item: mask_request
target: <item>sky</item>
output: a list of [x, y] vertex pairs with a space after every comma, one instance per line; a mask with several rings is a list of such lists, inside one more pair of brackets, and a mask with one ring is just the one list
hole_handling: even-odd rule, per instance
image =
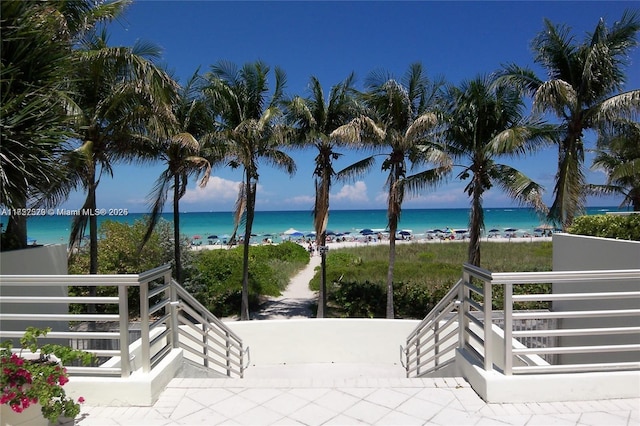
[[[533, 63], [531, 41], [543, 28], [544, 19], [569, 26], [577, 41], [581, 42], [603, 17], [609, 27], [621, 17], [625, 9], [640, 9], [637, 2], [601, 1], [413, 1], [409, 2], [385, 1], [329, 2], [311, 1], [181, 1], [135, 0], [123, 16], [108, 26], [111, 45], [131, 46], [137, 40], [151, 41], [163, 49], [162, 63], [180, 82], [184, 82], [199, 68], [202, 73], [223, 59], [239, 65], [260, 60], [273, 67], [280, 66], [287, 74], [286, 94], [307, 96], [309, 79], [314, 74], [327, 92], [352, 72], [356, 74], [356, 86], [360, 89], [369, 72], [383, 70], [400, 79], [411, 63], [420, 62], [431, 79], [442, 77], [454, 85], [497, 70], [504, 64], [513, 63], [533, 69], [539, 77], [546, 78], [545, 71]], [[314, 150], [287, 152], [296, 160], [297, 172], [293, 177], [261, 164], [256, 208], [260, 211], [312, 210], [314, 201], [313, 170]], [[144, 212], [149, 210], [149, 195], [164, 166], [160, 163], [153, 165], [116, 165], [113, 178], [103, 176], [97, 191], [98, 208]], [[206, 188], [200, 190], [194, 178], [180, 204], [184, 212], [233, 211], [242, 169], [215, 168]], [[386, 195], [383, 187], [386, 176], [379, 161], [371, 173], [354, 182], [333, 184], [330, 201], [332, 209], [386, 209]], [[504, 158], [500, 162], [516, 167], [545, 188], [544, 202], [551, 205], [557, 162], [557, 147], [550, 147], [522, 159]], [[463, 189], [467, 183], [457, 179], [455, 170], [450, 179], [435, 189], [405, 199], [403, 208], [453, 208], [469, 206], [469, 199]], [[626, 90], [640, 88], [640, 49], [636, 48], [631, 54]], [[485, 207], [508, 207], [517, 206], [496, 187], [484, 194]], [[334, 165], [338, 171], [362, 158], [363, 154], [342, 151], [343, 155]], [[622, 198], [589, 198], [589, 206], [617, 206]], [[85, 194], [75, 192], [61, 207], [73, 209], [81, 207]], [[604, 173], [587, 171], [588, 182], [603, 183]], [[587, 145], [592, 147], [596, 138], [587, 132]], [[588, 154], [584, 165], [590, 166], [592, 156]]]

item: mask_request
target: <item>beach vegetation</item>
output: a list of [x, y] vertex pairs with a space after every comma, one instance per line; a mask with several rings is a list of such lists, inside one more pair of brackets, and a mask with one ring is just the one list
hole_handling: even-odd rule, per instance
[[[385, 153], [372, 155], [349, 166], [338, 173], [339, 179], [351, 179], [361, 176], [372, 169], [379, 154], [384, 158], [380, 169], [388, 175], [385, 185], [387, 193], [387, 227], [391, 236], [388, 252], [386, 318], [394, 318], [393, 286], [396, 251], [395, 240], [405, 195], [409, 193], [415, 194], [433, 187], [443, 179], [450, 169], [450, 161], [444, 150], [434, 143], [434, 131], [440, 123], [439, 117], [436, 113], [441, 94], [442, 79], [430, 80], [426, 75], [421, 64], [412, 64], [399, 82], [390, 74], [383, 72], [372, 72], [365, 83], [366, 91], [361, 95], [365, 106], [365, 113], [350, 122], [334, 133], [338, 139], [354, 143], [357, 142]], [[411, 174], [409, 170], [409, 163], [416, 167], [429, 163], [434, 165], [433, 168]]]
[[[394, 285], [394, 299], [396, 316], [400, 318], [423, 318], [446, 293], [462, 276], [462, 264], [466, 262], [467, 252], [466, 244], [416, 244], [398, 245]], [[386, 317], [386, 299], [385, 295], [388, 254], [386, 246], [368, 246], [330, 250], [327, 259], [328, 305], [329, 317]], [[483, 267], [493, 272], [552, 271], [552, 243], [546, 242], [519, 244], [497, 243], [489, 242], [484, 245]], [[526, 291], [545, 293], [550, 292], [550, 284], [537, 284], [529, 286]], [[311, 290], [317, 290], [319, 279], [317, 272], [310, 284]], [[501, 294], [498, 290], [494, 302], [496, 309], [501, 309]], [[542, 303], [527, 307], [532, 309], [549, 308]], [[515, 291], [525, 291], [523, 287]]]
[[[98, 245], [99, 249], [99, 274], [138, 274], [168, 263], [173, 265], [174, 259], [173, 228], [171, 223], [162, 219], [158, 222], [144, 247], [140, 250], [140, 242], [147, 232], [148, 218], [143, 218], [131, 224], [124, 222], [112, 220], [106, 220], [100, 224]], [[68, 269], [70, 274], [88, 274], [90, 269], [90, 257], [87, 245], [81, 245], [74, 256], [70, 259]], [[185, 266], [186, 272], [190, 274], [192, 269], [194, 252], [189, 249], [191, 242], [183, 235], [179, 241], [181, 248], [181, 264]], [[130, 315], [136, 316], [139, 312], [139, 294], [138, 289], [129, 289], [129, 303]], [[109, 286], [96, 288], [96, 296], [117, 296], [117, 289]], [[90, 288], [86, 287], [70, 287], [70, 295], [77, 296], [85, 296], [89, 294]], [[97, 305], [96, 312], [111, 312], [104, 309], [118, 309], [112, 305]], [[83, 305], [72, 305], [71, 310], [75, 313], [86, 312], [87, 307]]]
[[71, 254], [82, 241], [88, 226], [90, 263], [89, 273], [98, 274], [98, 234], [97, 215], [90, 213], [97, 211], [97, 188], [103, 175], [112, 176], [114, 164], [118, 162], [149, 161], [153, 159], [152, 142], [156, 133], [162, 133], [166, 124], [174, 122], [170, 104], [176, 93], [177, 85], [154, 61], [160, 59], [160, 49], [152, 43], [139, 41], [132, 47], [113, 47], [108, 45], [108, 34], [105, 29], [85, 33], [77, 50], [73, 69], [74, 95], [72, 100], [73, 122], [78, 134], [79, 147], [75, 150], [80, 159], [73, 162], [67, 184], [72, 187], [80, 187], [87, 193], [79, 215], [73, 217], [70, 239]]
[[522, 155], [550, 144], [557, 132], [555, 126], [547, 125], [535, 119], [525, 118], [524, 113], [525, 106], [519, 90], [492, 77], [480, 76], [470, 81], [464, 81], [458, 86], [450, 86], [447, 91], [445, 111], [447, 126], [444, 136], [447, 149], [456, 162], [455, 167], [461, 169], [457, 176], [459, 180], [468, 181], [464, 190], [471, 199], [469, 227], [468, 263], [478, 266], [481, 264], [481, 238], [484, 228], [484, 212], [482, 203], [483, 195], [495, 185], [505, 191], [510, 198], [522, 204], [526, 204], [541, 212], [545, 212], [546, 208], [542, 200], [542, 187], [518, 170], [497, 160], [501, 157]]
[[206, 104], [200, 95], [201, 91], [198, 85], [199, 78], [196, 72], [188, 82], [181, 88], [173, 106], [175, 120], [173, 130], [159, 140], [155, 147], [158, 157], [166, 164], [166, 168], [157, 180], [151, 196], [151, 203], [152, 207], [147, 231], [142, 241], [143, 247], [150, 238], [163, 210], [169, 191], [172, 190], [174, 245], [174, 276], [179, 283], [183, 282], [181, 258], [180, 229], [180, 214], [179, 203], [181, 198], [185, 195], [190, 178], [195, 175], [202, 174], [199, 186], [205, 187], [211, 173], [211, 163], [201, 155], [201, 142], [196, 138], [206, 137], [213, 127], [213, 119]]
[[592, 169], [604, 171], [607, 175], [607, 181], [603, 185], [590, 184], [587, 189], [591, 195], [602, 195], [617, 194], [622, 195], [623, 199], [619, 207], [629, 206], [635, 211], [640, 211], [640, 123], [628, 120], [623, 120], [614, 124], [609, 124], [600, 129], [597, 143], [596, 156], [593, 160]]
[[532, 70], [514, 65], [507, 66], [501, 74], [503, 78], [518, 84], [532, 96], [534, 112], [555, 114], [562, 122], [563, 136], [558, 139], [558, 164], [553, 203], [549, 210], [548, 218], [561, 225], [565, 231], [583, 210], [586, 201], [587, 187], [583, 170], [584, 156], [584, 131], [596, 129], [604, 123], [614, 123], [627, 118], [633, 119], [638, 107], [639, 89], [624, 91], [626, 76], [624, 70], [629, 64], [629, 52], [638, 45], [637, 34], [640, 29], [640, 16], [637, 11], [628, 11], [609, 28], [601, 18], [592, 32], [587, 33], [583, 41], [578, 42], [568, 26], [556, 24], [545, 18], [544, 29], [533, 39], [534, 63], [545, 67], [549, 80], [538, 78]]
[[[68, 194], [64, 185], [67, 176], [61, 162], [70, 149], [70, 139], [77, 135], [72, 131], [67, 101], [73, 93], [68, 78], [74, 67], [73, 45], [83, 33], [100, 21], [111, 18], [120, 5], [109, 5], [93, 1], [53, 2], [8, 0], [1, 2], [0, 23], [1, 40], [0, 97], [0, 204], [10, 210], [7, 229], [2, 235], [1, 250], [27, 248], [27, 215], [18, 213], [24, 208], [44, 205], [54, 205]], [[64, 188], [57, 193], [51, 188]]]
[[628, 215], [593, 215], [577, 217], [568, 231], [571, 234], [583, 235], [606, 238], [640, 241], [640, 214], [630, 214]]
[[335, 138], [333, 134], [355, 117], [359, 108], [354, 96], [355, 92], [354, 85], [355, 75], [352, 73], [341, 83], [332, 87], [327, 100], [317, 77], [311, 77], [310, 82], [311, 97], [305, 98], [297, 96], [285, 103], [287, 121], [292, 127], [295, 134], [293, 138], [296, 146], [306, 147], [311, 146], [317, 149], [313, 174], [315, 180], [314, 227], [316, 234], [316, 244], [321, 256], [321, 270], [317, 312], [317, 318], [323, 318], [326, 307], [326, 252], [324, 248], [326, 244], [326, 234], [330, 204], [329, 195], [332, 183], [336, 173], [333, 167], [333, 161], [338, 159], [342, 155], [336, 151], [338, 145], [348, 145]]
[[[226, 250], [205, 250], [197, 252], [194, 262], [194, 271], [185, 282], [184, 286], [205, 306], [218, 317], [237, 315], [242, 296], [243, 278], [243, 247], [237, 247]], [[250, 246], [249, 255], [249, 293], [250, 309], [256, 309], [264, 296], [279, 296], [289, 283], [291, 277], [309, 263], [309, 256], [306, 250], [301, 245], [291, 242], [284, 242], [277, 245]]]
[[274, 71], [275, 83], [270, 97], [267, 96], [269, 89], [268, 80], [270, 67], [260, 61], [246, 64], [240, 68], [231, 62], [221, 61], [211, 67], [210, 72], [205, 75], [207, 82], [204, 92], [219, 119], [215, 138], [219, 144], [227, 165], [234, 169], [242, 168], [243, 174], [235, 209], [235, 229], [232, 236], [232, 241], [236, 239], [237, 228], [244, 223], [241, 307], [241, 320], [249, 320], [249, 257], [251, 233], [255, 214], [256, 194], [259, 178], [259, 163], [264, 162], [291, 175], [295, 174], [296, 166], [294, 160], [286, 153], [282, 149], [289, 136], [288, 127], [284, 125], [280, 119], [282, 115], [279, 105], [283, 99], [286, 77], [284, 71], [276, 66]]

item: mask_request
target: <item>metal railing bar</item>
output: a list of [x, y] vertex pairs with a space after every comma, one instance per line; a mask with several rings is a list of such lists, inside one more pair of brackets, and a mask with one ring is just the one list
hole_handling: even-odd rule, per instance
[[[415, 340], [423, 337], [429, 333], [427, 332], [435, 332], [433, 325], [432, 325], [422, 327], [419, 333], [415, 333], [418, 330], [414, 329], [414, 334], [407, 339], [407, 345], [412, 344]], [[431, 324], [435, 324], [440, 322], [445, 316], [451, 313], [451, 310], [442, 310], [436, 315], [432, 319]], [[454, 300], [446, 306], [451, 308], [457, 305]], [[449, 323], [449, 319], [445, 325]]]
[[[198, 313], [193, 311], [190, 307], [186, 306], [182, 309], [192, 316], [196, 321], [204, 321], [199, 324], [203, 323], [208, 325], [207, 329], [209, 333], [212, 332], [223, 340], [231, 342], [232, 345], [240, 348], [241, 340], [237, 341], [234, 339], [227, 339], [226, 333], [222, 333], [217, 327], [212, 327], [210, 323], [206, 321], [206, 319], [201, 317]], [[229, 333], [230, 337], [236, 337], [230, 333]], [[181, 314], [179, 318], [184, 318]]]
[[144, 282], [144, 281], [148, 282], [163, 277], [165, 273], [171, 269], [171, 264], [165, 264], [144, 272], [137, 275], [138, 282]]
[[[152, 338], [150, 340], [150, 345], [152, 346], [157, 343], [161, 341], [163, 338], [167, 338], [170, 332], [170, 328], [167, 328], [162, 331]], [[167, 344], [163, 345], [167, 347]]]
[[150, 322], [149, 328], [151, 330], [159, 326], [166, 326], [166, 322], [169, 318], [171, 313], [167, 313], [162, 316], [155, 319], [154, 321]]
[[572, 300], [592, 300], [613, 299], [617, 299], [640, 298], [640, 292], [631, 291], [629, 292], [611, 292], [589, 293], [575, 293], [553, 294], [537, 294], [517, 295], [513, 295], [514, 302], [539, 301], [549, 301]]
[[168, 284], [163, 284], [151, 290], [149, 290], [149, 293], [148, 298], [150, 299], [164, 292], [169, 288], [170, 288], [170, 283]]
[[556, 271], [534, 272], [503, 272], [490, 274], [489, 280], [495, 285], [500, 285], [508, 283], [517, 284], [544, 283], [578, 282], [604, 280], [605, 281], [614, 281], [635, 280], [640, 279], [640, 269], [627, 269], [623, 270], [603, 270], [581, 271]]
[[428, 363], [435, 360], [437, 358], [442, 356], [442, 354], [445, 354], [457, 348], [457, 342], [455, 343], [450, 345], [444, 349], [443, 349], [441, 353], [435, 354], [432, 355], [428, 358], [422, 361], [415, 367], [420, 368], [424, 367], [427, 363]]
[[577, 311], [551, 312], [535, 312], [531, 313], [520, 311], [512, 314], [514, 319], [536, 319], [581, 318], [604, 317], [636, 316], [640, 314], [640, 309], [627, 309], [625, 310], [603, 310]]
[[138, 287], [137, 275], [129, 274], [97, 275], [2, 275], [0, 278], [0, 283], [3, 287], [14, 286], [30, 287], [71, 286], [94, 286], [98, 287], [105, 286], [127, 286]]
[[467, 263], [463, 264], [463, 270], [468, 273], [473, 277], [477, 278], [485, 282], [489, 282], [492, 281], [492, 277], [494, 274], [487, 270]]
[[10, 314], [4, 313], [0, 315], [0, 321], [17, 320], [22, 320], [26, 319], [31, 320], [54, 321], [115, 321], [119, 320], [119, 315], [99, 314], [32, 314], [34, 313], [26, 314]]
[[465, 298], [465, 302], [467, 302], [471, 307], [472, 308], [476, 309], [476, 311], [480, 312], [484, 312], [484, 306], [470, 298]]
[[470, 283], [464, 283], [464, 287], [474, 293], [482, 296], [484, 291], [483, 289]]
[[151, 356], [150, 365], [152, 369], [172, 350], [171, 346], [165, 345], [159, 350], [154, 354]]
[[[202, 340], [198, 339], [192, 335], [180, 329], [180, 335], [183, 336], [197, 345], [202, 347]], [[222, 348], [226, 348], [226, 342], [220, 342], [216, 340], [210, 340], [210, 342], [215, 342], [216, 344], [215, 346], [207, 345], [206, 347], [211, 350], [215, 352], [216, 351], [215, 347]], [[236, 346], [231, 346], [232, 349], [236, 349], [237, 352], [229, 351], [238, 357], [241, 352], [241, 348]], [[203, 355], [205, 354], [200, 354]]]
[[[198, 301], [179, 284], [175, 283], [176, 288], [179, 296], [183, 299], [183, 302], [193, 305], [202, 311], [207, 312], [209, 311]], [[238, 336], [230, 329], [223, 322], [213, 315], [207, 315], [207, 322], [212, 323], [221, 328], [225, 329], [233, 339], [240, 343], [243, 340]]]
[[[58, 338], [81, 339], [119, 339], [121, 333], [117, 332], [64, 332], [50, 331], [46, 337], [40, 337], [42, 340]], [[0, 331], [0, 337], [7, 338], [19, 338], [24, 335], [24, 331]]]
[[483, 322], [481, 321], [477, 318], [469, 313], [465, 313], [465, 317], [467, 318], [474, 324], [480, 328], [483, 328], [484, 326]]
[[633, 334], [640, 333], [640, 327], [633, 327], [628, 327], [595, 328], [573, 329], [541, 330], [513, 330], [513, 337], [536, 337], [569, 336], [592, 335], [626, 334]]
[[640, 362], [617, 362], [615, 363], [601, 363], [581, 364], [559, 365], [529, 366], [523, 366], [513, 367], [514, 374], [524, 375], [525, 374], [555, 373], [572, 372], [608, 371], [617, 371], [636, 370], [640, 369]]
[[46, 304], [63, 303], [94, 304], [118, 304], [118, 297], [74, 297], [70, 296], [66, 297], [49, 297], [29, 296], [25, 297], [11, 296], [0, 296], [0, 302], [5, 303], [42, 303]]
[[424, 328], [429, 322], [430, 324], [433, 314], [432, 313], [438, 312], [443, 310], [444, 305], [449, 305], [449, 301], [457, 299], [458, 290], [458, 286], [462, 282], [459, 280], [455, 285], [451, 287], [447, 293], [434, 307], [420, 323], [415, 327], [413, 331], [409, 334], [408, 339], [415, 335], [418, 330]]
[[517, 354], [563, 354], [586, 353], [620, 352], [635, 351], [640, 350], [640, 344], [624, 344], [622, 345], [603, 345], [581, 346], [552, 347], [538, 348], [514, 348], [513, 351], [514, 355]]
[[169, 305], [170, 301], [170, 299], [168, 298], [164, 298], [149, 308], [149, 315], [152, 315], [159, 310]]
[[[217, 360], [210, 357], [206, 357], [209, 362], [214, 364], [220, 367], [226, 371], [227, 367], [226, 363], [223, 363]], [[188, 347], [183, 347], [182, 349], [194, 355], [199, 356], [202, 360], [203, 358], [201, 353], [197, 352], [194, 348]], [[241, 373], [237, 370], [231, 369], [232, 372], [239, 375]], [[232, 363], [237, 366], [241, 366], [240, 365], [232, 359]]]
[[465, 332], [469, 335], [468, 336], [472, 338], [477, 342], [484, 346], [484, 339], [472, 330], [468, 328], [465, 328]]

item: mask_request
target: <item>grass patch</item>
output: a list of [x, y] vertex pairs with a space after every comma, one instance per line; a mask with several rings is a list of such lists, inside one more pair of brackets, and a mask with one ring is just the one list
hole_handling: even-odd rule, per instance
[[[461, 277], [463, 264], [467, 259], [468, 244], [416, 244], [396, 245], [396, 261], [394, 271], [394, 300], [396, 316], [400, 318], [422, 318]], [[388, 264], [388, 246], [380, 245], [330, 250], [327, 259], [327, 285], [329, 305], [329, 316], [342, 317], [384, 317], [386, 302], [386, 280]], [[548, 271], [552, 270], [552, 244], [548, 242], [516, 243], [499, 243], [487, 242], [482, 244], [482, 267], [494, 272]], [[528, 285], [527, 292], [545, 293], [549, 291], [549, 285]], [[317, 273], [311, 283], [312, 290], [318, 290], [320, 277]], [[501, 295], [498, 291], [496, 305], [501, 305]], [[528, 308], [544, 308], [544, 305], [535, 305]]]

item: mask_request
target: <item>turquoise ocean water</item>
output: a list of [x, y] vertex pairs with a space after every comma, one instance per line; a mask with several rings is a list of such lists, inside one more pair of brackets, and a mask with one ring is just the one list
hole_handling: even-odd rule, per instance
[[[399, 229], [407, 229], [418, 235], [433, 229], [467, 229], [470, 209], [462, 208], [453, 209], [404, 209], [402, 213]], [[311, 211], [265, 211], [256, 213], [253, 229], [253, 233], [258, 235], [257, 239], [269, 233], [277, 240], [276, 236], [291, 228], [306, 234], [313, 231], [313, 217]], [[205, 241], [209, 235], [223, 236], [233, 231], [233, 217], [231, 212], [190, 212], [180, 214], [181, 232], [189, 237], [198, 235]], [[366, 228], [377, 230], [386, 228], [386, 210], [337, 210], [330, 212], [328, 229], [338, 233], [357, 232]], [[544, 222], [533, 210], [526, 208], [486, 208], [485, 213], [485, 231], [496, 228], [502, 232], [508, 228], [514, 228], [521, 232], [532, 232], [535, 227]], [[67, 244], [72, 217], [61, 215], [29, 217], [28, 222], [28, 237], [37, 241], [38, 244]], [[130, 213], [124, 216], [99, 216], [98, 221], [112, 220], [130, 223], [144, 218], [145, 213]], [[617, 207], [589, 207], [586, 214], [602, 214], [607, 211], [618, 211]], [[164, 213], [163, 218], [169, 221], [173, 221], [173, 214]], [[2, 223], [6, 226], [7, 216], [1, 216]]]

